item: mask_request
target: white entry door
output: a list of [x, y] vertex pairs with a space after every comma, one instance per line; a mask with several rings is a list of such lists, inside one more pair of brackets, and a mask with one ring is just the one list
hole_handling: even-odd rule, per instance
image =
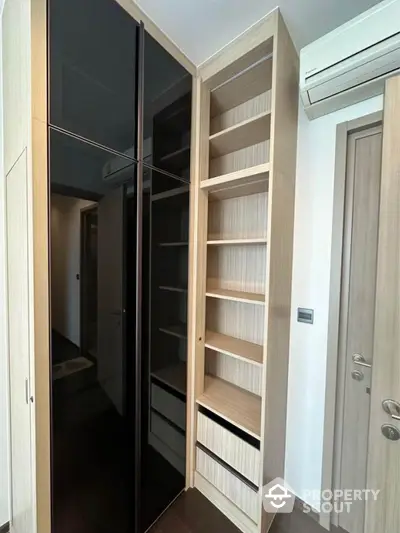
[[27, 160], [25, 150], [6, 177], [7, 268], [8, 286], [8, 334], [10, 409], [10, 442], [11, 498], [10, 521], [11, 533], [35, 533], [32, 475], [32, 450], [31, 414], [32, 406], [30, 388], [30, 331], [28, 249], [27, 192]]
[[371, 409], [367, 477], [367, 488], [381, 491], [376, 501], [369, 499], [366, 506], [366, 520], [365, 533], [396, 533], [400, 531], [400, 76], [386, 81], [384, 105], [381, 188], [376, 293], [374, 344], [371, 397]]

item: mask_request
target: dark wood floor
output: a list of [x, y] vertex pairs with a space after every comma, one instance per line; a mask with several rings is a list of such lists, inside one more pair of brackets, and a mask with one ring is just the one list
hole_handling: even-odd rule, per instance
[[[242, 533], [220, 512], [201, 494], [197, 490], [193, 489], [187, 492], [182, 494], [153, 527], [149, 533]], [[269, 533], [323, 533], [325, 530], [320, 527], [313, 519], [296, 510], [291, 515], [278, 515]]]

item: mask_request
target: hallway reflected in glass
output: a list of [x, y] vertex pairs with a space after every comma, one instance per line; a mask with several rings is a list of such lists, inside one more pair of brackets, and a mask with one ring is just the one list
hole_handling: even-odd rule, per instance
[[122, 532], [131, 531], [133, 522], [134, 430], [132, 399], [134, 395], [134, 338], [131, 331], [127, 336], [127, 327], [132, 317], [134, 295], [127, 290], [127, 269], [134, 277], [136, 245], [135, 217], [128, 213], [137, 209], [134, 200], [136, 173], [136, 163], [50, 128], [51, 294], [52, 362], [53, 500], [53, 533], [62, 533], [67, 530], [97, 533], [116, 528]]

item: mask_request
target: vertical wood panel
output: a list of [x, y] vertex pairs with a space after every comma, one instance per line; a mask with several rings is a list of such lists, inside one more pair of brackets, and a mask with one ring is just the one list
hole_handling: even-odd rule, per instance
[[366, 506], [366, 533], [391, 533], [399, 529], [400, 519], [400, 486], [398, 481], [400, 473], [400, 443], [387, 440], [381, 433], [382, 424], [393, 424], [400, 429], [400, 425], [382, 410], [382, 401], [389, 398], [400, 401], [400, 277], [400, 131], [399, 127], [400, 111], [400, 76], [386, 81], [384, 110], [380, 212], [375, 317], [374, 349], [372, 375], [370, 431], [368, 461], [367, 488], [382, 490], [377, 502], [368, 500]]
[[30, 329], [31, 321], [29, 301], [29, 230], [28, 226], [27, 155], [25, 150], [7, 175], [6, 181], [7, 259], [8, 299], [8, 326], [10, 398], [10, 418], [11, 508], [10, 524], [12, 533], [32, 533], [34, 529], [34, 503], [32, 485], [33, 466], [31, 460], [31, 403], [29, 398], [31, 394], [30, 355]]
[[49, 281], [49, 242], [48, 229], [49, 225], [48, 202], [48, 146], [47, 121], [47, 0], [29, 0], [31, 17], [30, 48], [31, 77], [30, 82], [30, 115], [31, 119], [28, 151], [30, 155], [29, 166], [29, 202], [31, 257], [31, 306], [34, 319], [31, 329], [32, 340], [34, 351], [30, 366], [34, 374], [34, 392], [35, 400], [34, 421], [35, 463], [36, 533], [51, 533], [51, 459], [50, 410], [50, 326]]
[[210, 349], [206, 349], [205, 370], [206, 374], [213, 375], [231, 383], [250, 392], [259, 396], [262, 396], [261, 379], [261, 368], [243, 361], [233, 358], [229, 355], [223, 354]]
[[[298, 114], [298, 56], [282, 18], [279, 12], [278, 17], [277, 34], [274, 40], [274, 51], [271, 138], [271, 166], [269, 188], [267, 272], [268, 286], [268, 302], [266, 308], [265, 356], [263, 387], [266, 391], [262, 407], [262, 416], [261, 453], [264, 459], [263, 472], [263, 485], [276, 477], [284, 477], [289, 353], [293, 242], [295, 179], [296, 175], [297, 124]], [[268, 531], [272, 518], [262, 511], [261, 532]]]
[[196, 399], [204, 390], [204, 356], [205, 310], [207, 230], [208, 210], [207, 195], [200, 188], [200, 183], [208, 174], [209, 164], [208, 153], [209, 124], [210, 116], [202, 110], [209, 108], [210, 102], [210, 92], [202, 86], [201, 78], [193, 78], [192, 134], [190, 204], [189, 287], [189, 305], [188, 353], [187, 428], [187, 441], [186, 488], [194, 486], [196, 429], [197, 423], [197, 408]]
[[209, 299], [207, 300], [207, 316], [206, 321], [207, 329], [219, 333], [261, 345], [264, 341], [264, 306], [252, 305], [246, 303]]
[[267, 236], [267, 193], [260, 193], [247, 196], [232, 198], [220, 201], [210, 202], [208, 213], [208, 240], [224, 239], [257, 238], [262, 238]]

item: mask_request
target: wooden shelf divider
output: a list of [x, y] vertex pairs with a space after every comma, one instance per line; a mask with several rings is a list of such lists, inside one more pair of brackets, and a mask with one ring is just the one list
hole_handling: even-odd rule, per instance
[[206, 374], [203, 394], [197, 399], [197, 403], [208, 409], [254, 437], [260, 440], [261, 412], [261, 398], [253, 394], [233, 385], [228, 382]]
[[245, 238], [241, 239], [239, 238], [237, 239], [218, 239], [208, 240], [207, 243], [209, 245], [237, 245], [266, 244], [267, 242], [267, 238]]
[[232, 197], [236, 197], [265, 192], [268, 190], [268, 182], [270, 166], [268, 162], [252, 167], [204, 180], [200, 184], [200, 188], [210, 193], [210, 199], [222, 199]]
[[217, 288], [208, 288], [206, 294], [206, 296], [214, 298], [234, 301], [248, 303], [263, 305], [265, 304], [265, 295], [256, 293], [232, 290]]
[[211, 157], [218, 157], [258, 143], [269, 138], [269, 133], [271, 116], [271, 112], [264, 112], [210, 136], [210, 151]]
[[262, 366], [263, 362], [263, 347], [260, 345], [211, 331], [207, 330], [205, 337], [205, 347], [247, 362], [253, 364]]

